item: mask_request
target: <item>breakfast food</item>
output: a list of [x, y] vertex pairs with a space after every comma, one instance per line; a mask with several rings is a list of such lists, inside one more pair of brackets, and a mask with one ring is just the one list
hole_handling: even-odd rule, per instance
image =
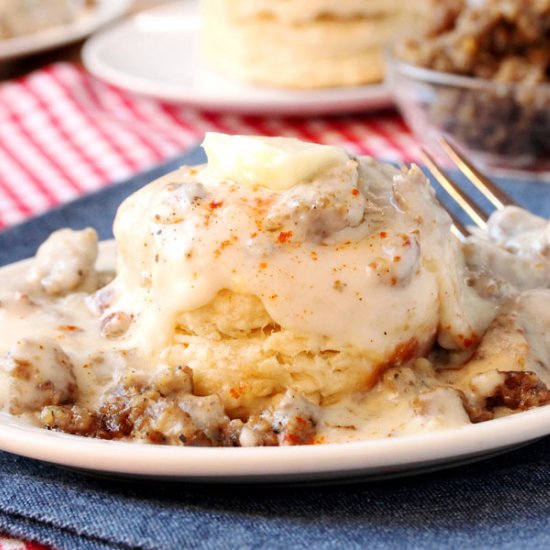
[[0, 39], [10, 38], [16, 36], [29, 34], [72, 21], [82, 13], [84, 9], [92, 4], [95, 0], [0, 0]]
[[117, 248], [116, 277], [96, 269], [97, 239], [94, 230], [58, 230], [40, 247], [35, 258], [4, 277], [0, 305], [0, 407], [51, 429], [86, 436], [177, 445], [245, 446], [326, 443], [404, 435], [483, 421], [549, 402], [550, 326], [549, 222], [513, 208], [493, 216], [488, 233], [474, 234], [463, 246], [451, 236], [449, 217], [436, 201], [432, 187], [417, 167], [400, 170], [367, 157], [354, 158], [338, 148], [285, 139], [209, 134], [204, 142], [209, 165], [184, 167], [142, 188], [120, 206], [114, 225]]
[[425, 31], [403, 41], [396, 49], [398, 57], [414, 65], [455, 75], [485, 79], [473, 82], [447, 81], [449, 87], [443, 87], [430, 113], [431, 120], [444, 130], [473, 149], [500, 156], [509, 164], [524, 165], [548, 164], [550, 152], [550, 134], [547, 130], [550, 124], [550, 0], [525, 1], [521, 0], [485, 0], [481, 2], [469, 2], [465, 0], [436, 0], [430, 21]]
[[400, 50], [401, 55], [413, 63], [440, 71], [495, 80], [501, 82], [516, 82], [534, 84], [550, 82], [550, 2], [546, 0], [527, 2], [523, 0], [486, 0], [479, 2], [469, 2], [465, 0], [436, 0], [430, 23], [420, 36], [408, 39]]
[[381, 80], [383, 76], [382, 46], [399, 30], [423, 19], [427, 1], [408, 2], [401, 0], [347, 0], [343, 2], [330, 0], [202, 0], [203, 30], [203, 48], [207, 61], [217, 69], [241, 79], [262, 84], [293, 88], [312, 88], [357, 85]]

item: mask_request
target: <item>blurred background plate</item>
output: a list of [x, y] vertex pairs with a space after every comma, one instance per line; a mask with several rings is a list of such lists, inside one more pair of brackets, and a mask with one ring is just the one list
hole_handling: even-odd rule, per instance
[[88, 9], [83, 15], [71, 23], [59, 25], [29, 34], [6, 39], [0, 39], [0, 60], [4, 60], [40, 52], [77, 41], [91, 34], [101, 27], [126, 13], [134, 0], [97, 0], [97, 5]]
[[90, 72], [116, 86], [151, 97], [171, 102], [186, 104], [208, 110], [258, 114], [303, 115], [344, 113], [378, 109], [390, 106], [392, 102], [387, 88], [382, 84], [343, 88], [333, 88], [310, 91], [298, 91], [255, 86], [229, 79], [205, 67], [199, 52], [199, 39], [200, 21], [195, 1], [173, 3], [143, 12], [92, 37], [85, 46], [83, 53], [83, 61]]

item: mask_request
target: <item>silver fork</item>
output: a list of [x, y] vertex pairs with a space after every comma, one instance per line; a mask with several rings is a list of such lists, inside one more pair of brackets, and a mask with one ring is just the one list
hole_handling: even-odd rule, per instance
[[[518, 206], [515, 201], [486, 176], [481, 173], [451, 142], [442, 136], [439, 140], [441, 146], [455, 165], [498, 210], [510, 205]], [[431, 154], [424, 147], [421, 148], [422, 160], [435, 178], [443, 188], [479, 228], [486, 228], [488, 216], [487, 212], [462, 190], [460, 186], [439, 166]], [[453, 221], [452, 231], [460, 238], [465, 239], [469, 234], [468, 229], [454, 216], [450, 214]]]

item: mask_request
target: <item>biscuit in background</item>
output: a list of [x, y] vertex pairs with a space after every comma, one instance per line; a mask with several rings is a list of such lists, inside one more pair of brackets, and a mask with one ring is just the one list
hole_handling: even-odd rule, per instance
[[300, 89], [358, 85], [380, 81], [384, 72], [382, 50], [384, 44], [403, 28], [410, 32], [411, 22], [423, 22], [427, 11], [427, 0], [408, 1], [397, 0], [201, 0], [203, 23], [203, 49], [207, 62], [220, 71], [239, 79], [266, 85]]

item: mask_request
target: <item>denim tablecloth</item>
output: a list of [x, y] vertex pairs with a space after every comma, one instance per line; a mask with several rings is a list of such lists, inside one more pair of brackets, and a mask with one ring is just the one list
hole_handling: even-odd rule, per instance
[[[96, 478], [0, 452], [0, 530], [12, 535], [49, 544], [61, 549], [149, 548], [154, 549], [201, 548], [408, 548], [447, 549], [474, 548], [527, 549], [550, 548], [550, 439], [546, 438], [525, 448], [479, 463], [421, 476], [367, 483], [359, 482], [322, 487], [276, 486], [253, 487], [196, 485], [164, 482], [135, 482]], [[197, 162], [203, 158], [198, 150], [126, 183], [114, 186], [0, 234], [0, 264], [29, 256], [50, 231], [62, 226], [80, 227], [93, 225], [104, 239], [111, 236], [111, 223], [117, 205], [122, 198], [146, 182], [183, 162]], [[512, 181], [501, 184], [536, 213], [550, 216], [550, 187], [544, 184]]]

